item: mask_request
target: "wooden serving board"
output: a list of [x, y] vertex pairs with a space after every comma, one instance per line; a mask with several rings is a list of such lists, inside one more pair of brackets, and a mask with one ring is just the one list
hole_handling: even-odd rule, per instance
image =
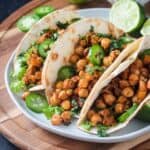
[[[146, 134], [145, 135], [130, 141], [121, 143], [111, 144], [102, 144], [83, 142], [62, 137], [49, 132], [39, 127], [26, 118], [18, 109], [13, 103], [8, 95], [5, 87], [4, 78], [4, 74], [5, 66], [10, 56], [20, 41], [24, 34], [24, 33], [19, 32], [15, 25], [16, 20], [23, 15], [29, 12], [34, 8], [40, 5], [49, 4], [57, 8], [62, 8], [67, 6], [68, 7], [69, 3], [65, 0], [33, 0], [15, 12], [4, 21], [0, 26], [0, 84], [0, 132], [9, 139], [12, 143], [16, 144], [19, 148], [24, 149], [50, 150], [53, 149], [53, 150], [57, 149], [64, 150], [68, 149], [73, 150], [94, 150], [99, 149], [114, 150], [131, 149], [141, 150], [146, 149], [150, 149], [150, 133]], [[103, 0], [94, 0], [84, 5], [79, 8], [100, 7], [110, 7], [110, 4]], [[69, 7], [75, 7], [74, 5]], [[150, 5], [146, 7], [149, 8]]]

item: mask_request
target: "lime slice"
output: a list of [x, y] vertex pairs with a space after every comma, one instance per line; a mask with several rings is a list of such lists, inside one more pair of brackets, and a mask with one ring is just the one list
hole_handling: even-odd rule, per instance
[[142, 108], [139, 112], [137, 116], [138, 119], [145, 121], [150, 122], [150, 114], [149, 116], [150, 112], [150, 99]]
[[110, 14], [110, 21], [119, 28], [126, 32], [131, 32], [135, 31], [140, 28], [143, 23], [144, 23], [145, 17], [144, 11], [143, 11], [141, 7], [136, 1], [132, 0], [119, 0], [115, 2], [111, 9]]
[[141, 34], [144, 35], [150, 35], [150, 18], [148, 19], [147, 19], [143, 26], [141, 30]]

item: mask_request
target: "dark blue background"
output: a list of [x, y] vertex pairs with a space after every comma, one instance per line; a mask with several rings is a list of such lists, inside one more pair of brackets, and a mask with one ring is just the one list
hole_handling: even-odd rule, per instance
[[[14, 11], [18, 8], [25, 4], [26, 3], [30, 1], [31, 0], [0, 0], [0, 22], [1, 22], [7, 17]], [[12, 144], [5, 138], [4, 137], [3, 135], [0, 135], [0, 150], [17, 150], [18, 148]]]

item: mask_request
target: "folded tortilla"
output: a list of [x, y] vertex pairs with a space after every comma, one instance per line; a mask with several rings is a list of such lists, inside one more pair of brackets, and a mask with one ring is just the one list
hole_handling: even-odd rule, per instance
[[[33, 25], [29, 32], [26, 34], [17, 47], [16, 50], [14, 61], [14, 68], [16, 64], [16, 60], [17, 56], [22, 52], [26, 51], [40, 36], [41, 32], [46, 29], [57, 29], [57, 23], [58, 21], [63, 23], [68, 22], [75, 18], [80, 18], [80, 16], [75, 11], [63, 9], [62, 10], [58, 10], [53, 12], [46, 16], [41, 19], [40, 21]], [[31, 88], [30, 87], [30, 91], [33, 91], [45, 89], [43, 85], [38, 85]], [[45, 62], [44, 64], [46, 64]], [[43, 81], [42, 82], [43, 84]]]
[[[150, 38], [150, 36], [146, 36], [137, 40], [131, 44], [130, 45], [128, 50], [131, 51], [135, 51], [127, 58], [111, 73], [108, 78], [106, 78], [102, 83], [100, 78], [99, 81], [95, 84], [98, 85], [94, 87], [83, 107], [80, 114], [80, 117], [77, 123], [78, 127], [82, 130], [90, 133], [97, 134], [97, 128], [95, 127], [88, 131], [83, 128], [82, 124], [86, 119], [87, 112], [88, 112], [95, 100], [101, 92], [101, 90], [109, 84], [112, 80], [113, 79], [121, 73], [126, 69], [135, 61], [139, 54], [141, 52], [145, 50], [150, 48], [150, 42], [149, 44]], [[109, 134], [118, 130], [125, 127], [139, 111], [142, 107], [150, 98], [150, 94], [148, 94], [145, 99], [141, 102], [133, 113], [129, 116], [125, 122], [121, 123], [119, 123], [116, 125], [107, 129], [106, 132]], [[95, 94], [94, 96], [92, 95]]]

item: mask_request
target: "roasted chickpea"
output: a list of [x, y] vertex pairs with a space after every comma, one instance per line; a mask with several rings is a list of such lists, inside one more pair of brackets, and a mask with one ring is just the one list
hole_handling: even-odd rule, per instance
[[133, 72], [129, 77], [129, 81], [130, 85], [134, 86], [138, 83], [139, 79], [139, 76], [137, 74], [133, 74]]
[[107, 116], [104, 118], [102, 123], [107, 126], [113, 126], [116, 122], [114, 116], [110, 115], [111, 116]]
[[121, 104], [125, 103], [128, 99], [124, 96], [119, 96], [118, 100], [116, 101], [119, 103], [123, 103]]
[[124, 104], [119, 103], [115, 105], [115, 112], [118, 114], [123, 113], [124, 109]]
[[80, 39], [80, 45], [83, 47], [85, 47], [87, 44], [86, 40], [82, 39], [81, 41]]
[[148, 65], [149, 63], [150, 65], [150, 55], [145, 55], [144, 58], [144, 64]]
[[150, 90], [150, 78], [147, 83], [147, 89]]
[[71, 54], [69, 61], [74, 64], [81, 58], [77, 55], [75, 54], [73, 54], [72, 56]]
[[70, 79], [75, 83], [77, 83], [79, 80], [80, 79], [79, 76], [74, 76]]
[[79, 80], [78, 87], [81, 88], [87, 88], [89, 83], [88, 80], [87, 80], [84, 78], [83, 78]]
[[106, 108], [106, 104], [104, 103], [103, 99], [99, 99], [97, 100], [96, 101], [96, 106], [98, 109], [102, 109]]
[[105, 57], [103, 59], [103, 65], [106, 67], [110, 66], [112, 64], [113, 60], [113, 58], [109, 56]]
[[106, 104], [111, 106], [114, 102], [115, 102], [116, 98], [114, 95], [110, 94], [103, 94], [104, 100]]
[[104, 109], [100, 111], [99, 110], [99, 115], [103, 116], [104, 117], [109, 116], [111, 113], [109, 109], [106, 108]]
[[60, 115], [56, 114], [54, 114], [51, 119], [51, 123], [54, 125], [60, 125], [62, 123], [62, 119]]
[[141, 69], [143, 67], [143, 63], [142, 60], [138, 59], [136, 59], [136, 60], [133, 64], [139, 69]]
[[80, 59], [77, 63], [77, 67], [78, 71], [80, 71], [84, 69], [87, 63], [87, 60], [85, 59]]
[[62, 90], [62, 92], [61, 90], [58, 96], [59, 99], [64, 100], [68, 98], [68, 96], [66, 92], [67, 91]]
[[78, 93], [79, 97], [86, 98], [88, 95], [88, 90], [83, 88], [82, 88], [78, 90]]
[[52, 97], [50, 99], [50, 104], [53, 106], [59, 105], [61, 103], [61, 99], [59, 99], [56, 93], [53, 93]]
[[[97, 44], [99, 42], [99, 37], [97, 35], [93, 35], [91, 36], [91, 44]], [[105, 42], [105, 43], [107, 43]], [[104, 42], [103, 42], [104, 43]], [[105, 45], [106, 45], [106, 44]]]
[[105, 49], [109, 48], [110, 44], [111, 44], [111, 40], [108, 38], [102, 38], [101, 41], [101, 46]]
[[66, 89], [66, 93], [69, 97], [70, 96], [73, 94], [73, 90], [72, 89], [68, 89], [67, 91]]
[[129, 69], [126, 69], [121, 75], [121, 77], [125, 80], [127, 80], [129, 75]]
[[82, 69], [79, 73], [79, 77], [82, 78], [85, 76], [85, 73]]
[[97, 114], [93, 114], [91, 118], [91, 122], [93, 126], [95, 126], [99, 123], [102, 122], [102, 118]]
[[71, 116], [72, 118], [71, 113], [70, 111], [64, 111], [61, 115], [61, 117], [64, 123], [68, 123], [67, 124], [71, 122]]
[[126, 97], [132, 97], [134, 95], [134, 91], [131, 87], [127, 87], [122, 90], [122, 95]]
[[74, 92], [75, 95], [78, 95], [79, 89], [80, 88], [75, 88], [73, 92]]
[[23, 93], [22, 98], [24, 101], [25, 99], [30, 93], [31, 92], [27, 91]]
[[149, 74], [149, 72], [147, 68], [141, 68], [141, 75], [147, 78], [148, 78]]
[[65, 110], [69, 110], [71, 108], [71, 104], [69, 100], [64, 100], [63, 102], [62, 100], [61, 107]]
[[90, 120], [93, 115], [95, 114], [94, 110], [89, 110], [87, 114], [87, 118]]
[[129, 87], [129, 82], [126, 80], [120, 80], [119, 83], [120, 88], [122, 89], [128, 87]]
[[80, 56], [84, 55], [83, 54], [84, 48], [81, 46], [79, 46], [75, 48], [75, 53]]
[[73, 80], [69, 79], [65, 79], [67, 80], [64, 80], [63, 85], [63, 89], [73, 89], [75, 86], [75, 82], [74, 84]]
[[63, 89], [63, 83], [64, 82], [60, 81], [58, 83], [57, 81], [56, 88], [59, 89]]
[[93, 76], [91, 74], [87, 73], [85, 75], [85, 79], [89, 81], [93, 80]]

